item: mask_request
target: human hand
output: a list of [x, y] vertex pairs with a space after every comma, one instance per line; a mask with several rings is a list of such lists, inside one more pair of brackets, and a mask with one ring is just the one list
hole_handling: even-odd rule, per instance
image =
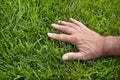
[[71, 18], [71, 20], [70, 18], [71, 22], [62, 21], [58, 21], [58, 24], [52, 24], [53, 28], [54, 28], [63, 32], [67, 34], [60, 34], [52, 33], [48, 33], [48, 37], [50, 37], [50, 38], [66, 42], [70, 42], [72, 44], [76, 45], [76, 46], [79, 51], [80, 52], [71, 52], [64, 54], [62, 58], [64, 59], [62, 60], [76, 60], [74, 59], [87, 60], [97, 58], [102, 56], [104, 52], [104, 43], [105, 37], [102, 36], [86, 27], [85, 25], [80, 22], [76, 20]]

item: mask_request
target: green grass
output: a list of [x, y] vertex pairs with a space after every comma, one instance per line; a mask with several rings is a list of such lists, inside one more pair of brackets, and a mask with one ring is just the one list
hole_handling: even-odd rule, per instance
[[75, 47], [75, 46], [72, 45], [68, 43], [64, 43], [59, 41], [53, 40], [48, 38], [47, 33], [50, 32], [54, 32], [61, 33], [58, 31], [54, 30], [51, 26], [52, 23], [56, 23], [59, 20], [64, 20], [68, 21], [71, 17], [83, 22], [86, 25], [93, 30], [101, 34], [102, 35], [116, 35], [114, 36], [120, 35], [120, 0], [0, 0], [0, 80], [35, 80], [40, 80], [38, 79], [45, 80], [80, 80], [120, 80], [120, 57], [103, 57], [95, 60], [83, 61], [78, 60], [76, 61], [62, 61], [61, 56], [65, 53], [71, 51], [77, 51]]

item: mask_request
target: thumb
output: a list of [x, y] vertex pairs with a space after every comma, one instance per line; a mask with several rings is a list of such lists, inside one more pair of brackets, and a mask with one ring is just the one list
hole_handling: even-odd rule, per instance
[[70, 52], [65, 54], [64, 54], [62, 58], [64, 60], [75, 60], [80, 59], [81, 60], [85, 60], [89, 59], [85, 53], [81, 52]]

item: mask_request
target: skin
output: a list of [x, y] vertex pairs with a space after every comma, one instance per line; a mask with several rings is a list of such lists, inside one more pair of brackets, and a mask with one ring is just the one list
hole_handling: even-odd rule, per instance
[[[71, 22], [62, 21], [58, 21], [58, 24], [52, 24], [53, 28], [54, 28], [63, 32], [64, 32], [64, 34], [48, 33], [48, 37], [54, 39], [62, 41], [72, 43], [70, 44], [76, 45], [76, 46], [78, 50], [78, 52], [70, 52], [63, 55], [62, 59], [65, 60], [74, 60], [78, 59], [83, 60], [87, 60], [91, 59], [98, 58], [104, 55], [119, 55], [120, 51], [119, 48], [120, 50], [120, 37], [116, 37], [108, 36], [106, 37], [102, 36], [99, 34], [86, 27], [85, 25], [80, 22], [76, 20], [71, 18]], [[114, 45], [115, 43], [115, 47]], [[117, 51], [114, 51], [115, 50]], [[110, 52], [112, 53], [109, 53]]]

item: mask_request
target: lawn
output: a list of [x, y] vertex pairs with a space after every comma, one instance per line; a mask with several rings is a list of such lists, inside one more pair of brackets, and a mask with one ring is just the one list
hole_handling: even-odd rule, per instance
[[74, 18], [82, 22], [91, 29], [95, 31], [104, 36], [108, 35], [112, 35], [116, 36], [120, 35], [120, 0], [0, 0], [0, 80], [120, 80], [120, 57], [102, 57], [98, 59], [86, 61], [77, 60], [75, 61], [63, 61], [61, 58], [64, 53], [72, 51], [77, 51], [76, 47], [73, 45], [51, 39], [48, 38], [47, 34], [48, 32], [52, 32], [61, 33], [61, 32], [54, 30], [51, 26], [52, 23], [57, 23], [58, 20], [62, 20], [69, 21], [69, 18]]

